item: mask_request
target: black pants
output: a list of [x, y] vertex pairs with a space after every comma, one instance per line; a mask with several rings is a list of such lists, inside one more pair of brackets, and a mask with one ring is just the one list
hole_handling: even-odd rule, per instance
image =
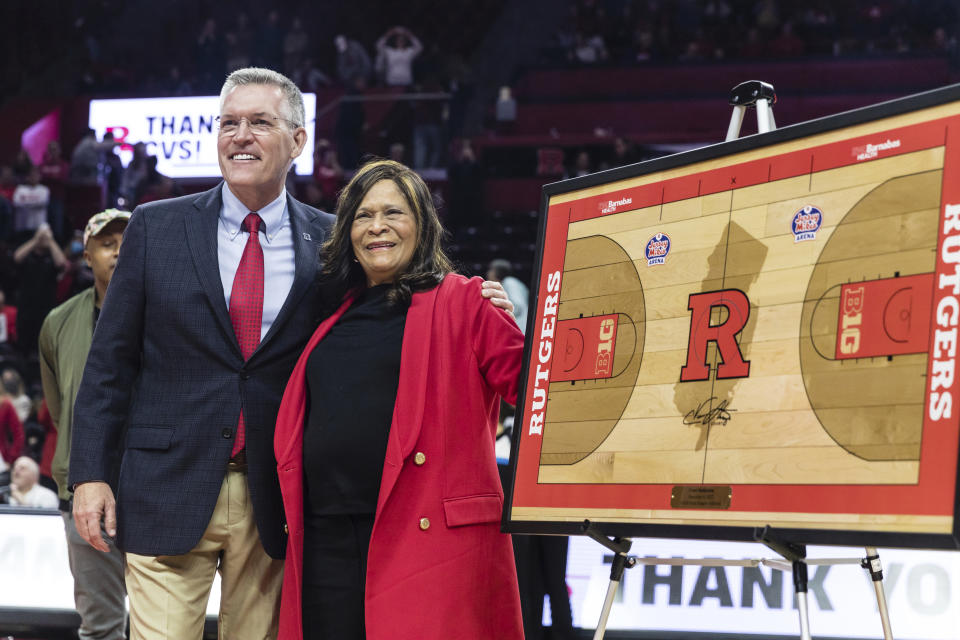
[[513, 535], [514, 547], [517, 564], [525, 636], [527, 640], [539, 640], [544, 638], [542, 623], [544, 594], [550, 598], [552, 624], [549, 637], [553, 640], [566, 640], [574, 638], [569, 597], [565, 580], [568, 542], [568, 538], [564, 536], [541, 536]]
[[312, 516], [308, 514], [305, 523], [304, 564], [302, 602], [304, 633], [304, 640], [323, 640], [329, 638], [340, 640], [365, 640], [364, 605], [365, 579], [369, 544], [373, 523], [373, 515], [340, 515]]

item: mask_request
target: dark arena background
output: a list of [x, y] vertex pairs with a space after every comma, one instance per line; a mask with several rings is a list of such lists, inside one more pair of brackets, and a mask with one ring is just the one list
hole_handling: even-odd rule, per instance
[[[230, 2], [203, 0], [5, 0], [0, 3], [0, 606], [0, 639], [76, 638], [79, 623], [59, 510], [10, 505], [12, 460], [24, 455], [38, 461], [41, 485], [56, 489], [50, 470], [57, 435], [42, 395], [37, 339], [49, 310], [94, 283], [83, 257], [83, 228], [92, 214], [110, 207], [131, 210], [141, 203], [207, 190], [220, 181], [216, 150], [217, 97], [227, 72], [247, 66], [265, 66], [286, 74], [305, 92], [309, 141], [287, 179], [287, 191], [301, 201], [332, 213], [340, 189], [368, 156], [393, 158], [414, 167], [433, 191], [448, 235], [446, 247], [461, 274], [491, 277], [491, 261], [534, 291], [549, 185], [723, 142], [731, 115], [730, 91], [744, 81], [763, 80], [777, 91], [773, 112], [779, 129], [960, 83], [960, 1], [951, 0], [553, 0]], [[613, 603], [605, 638], [783, 638], [799, 636], [790, 567], [647, 564], [626, 572]], [[614, 554], [587, 536], [571, 536], [566, 552], [565, 595], [545, 597], [564, 555], [529, 532], [513, 535], [521, 579], [537, 586], [523, 592], [527, 639], [590, 638], [600, 618]], [[885, 590], [893, 632], [903, 640], [960, 640], [960, 551], [882, 547]], [[855, 564], [821, 564], [809, 569], [810, 626], [817, 638], [881, 638], [881, 627], [870, 576]], [[778, 558], [762, 543], [664, 537], [634, 537], [632, 554], [669, 560]], [[417, 50], [410, 74], [393, 73], [378, 53], [378, 40], [404, 39]], [[27, 259], [17, 250], [34, 240], [39, 207], [58, 250]], [[512, 409], [504, 406], [497, 451], [508, 496]], [[863, 547], [811, 546], [809, 558], [862, 555]], [[208, 608], [206, 637], [215, 638], [219, 584], [215, 584]], [[556, 606], [570, 607], [573, 629], [553, 625]], [[740, 137], [757, 135], [758, 120], [748, 111]], [[564, 520], [573, 531], [577, 517], [550, 512], [531, 520]], [[878, 238], [910, 232], [893, 228], [876, 232]], [[657, 471], [649, 462], [637, 463], [640, 475]]]

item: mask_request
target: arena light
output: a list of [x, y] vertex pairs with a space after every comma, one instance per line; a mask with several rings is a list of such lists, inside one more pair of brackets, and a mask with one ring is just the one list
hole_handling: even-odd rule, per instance
[[[219, 112], [219, 96], [187, 97], [90, 100], [88, 126], [96, 132], [98, 140], [109, 130], [121, 144], [116, 148], [124, 165], [128, 165], [132, 157], [132, 145], [138, 142], [145, 143], [148, 154], [158, 157], [158, 172], [173, 178], [215, 178], [221, 175], [217, 158], [217, 125], [215, 119]], [[308, 137], [302, 153], [294, 163], [297, 175], [311, 175], [313, 171], [313, 159], [316, 94], [304, 94], [305, 109], [307, 116], [306, 128]]]

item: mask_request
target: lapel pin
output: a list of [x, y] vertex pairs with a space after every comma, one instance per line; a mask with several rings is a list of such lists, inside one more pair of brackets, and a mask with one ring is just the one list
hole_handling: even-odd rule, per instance
[[308, 241], [312, 241], [311, 235], [309, 233], [303, 232], [302, 235], [303, 239]]

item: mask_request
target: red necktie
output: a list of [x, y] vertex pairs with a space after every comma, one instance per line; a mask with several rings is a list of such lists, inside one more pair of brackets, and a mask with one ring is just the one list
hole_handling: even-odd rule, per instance
[[[229, 314], [244, 360], [248, 360], [255, 350], [260, 341], [262, 324], [264, 269], [263, 253], [259, 240], [259, 231], [262, 220], [257, 213], [249, 213], [243, 221], [243, 226], [249, 235], [234, 279], [229, 306]], [[241, 410], [232, 456], [240, 452], [245, 447], [245, 420]]]

